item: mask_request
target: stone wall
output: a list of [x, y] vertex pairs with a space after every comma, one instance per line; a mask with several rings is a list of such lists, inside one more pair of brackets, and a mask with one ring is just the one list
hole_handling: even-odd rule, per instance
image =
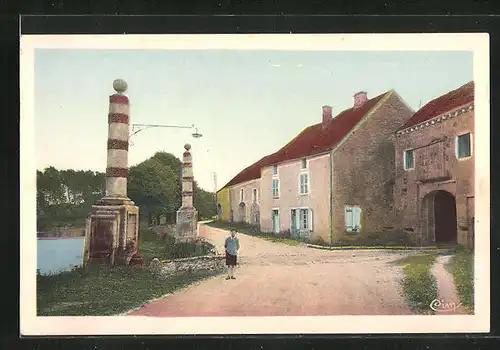
[[192, 273], [218, 270], [223, 268], [225, 264], [225, 256], [219, 255], [210, 255], [208, 256], [203, 256], [162, 261], [156, 258], [153, 259], [148, 267], [151, 273], [158, 278], [164, 278], [175, 275], [189, 272]]
[[333, 221], [334, 240], [347, 238], [352, 235], [345, 230], [345, 215], [344, 210], [346, 205], [355, 205], [361, 208], [361, 230], [355, 235], [362, 236], [375, 232], [390, 231], [396, 227], [399, 219], [394, 209], [393, 188], [395, 180], [395, 131], [412, 116], [412, 112], [399, 97], [395, 92], [391, 92], [382, 105], [363, 121], [358, 124], [344, 141], [338, 145], [333, 157]]
[[[457, 229], [457, 235], [458, 243], [471, 246], [473, 237], [474, 209], [474, 150], [470, 158], [459, 160], [456, 155], [456, 136], [466, 132], [474, 133], [474, 109], [468, 109], [464, 113], [430, 124], [433, 120], [429, 121], [429, 125], [407, 134], [400, 135], [396, 140], [396, 178], [394, 192], [396, 208], [402, 219], [401, 228], [407, 230], [417, 242], [421, 240], [425, 243], [431, 243], [434, 239], [433, 235], [426, 232], [427, 226], [424, 199], [428, 195], [436, 191], [445, 191], [453, 195], [456, 201]], [[414, 169], [404, 170], [404, 152], [409, 149], [414, 150]]]
[[176, 226], [176, 224], [171, 224], [167, 225], [162, 225], [152, 226], [148, 228], [148, 230], [155, 233], [159, 235], [169, 234], [170, 235], [174, 235]]
[[37, 233], [37, 237], [42, 238], [46, 237], [49, 238], [64, 238], [77, 237], [81, 237], [85, 235], [85, 227], [79, 227], [75, 228], [71, 227], [57, 227], [51, 229], [47, 231], [38, 231]]

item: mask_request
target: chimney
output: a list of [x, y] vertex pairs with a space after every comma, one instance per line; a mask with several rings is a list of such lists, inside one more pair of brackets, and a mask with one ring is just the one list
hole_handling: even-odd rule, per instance
[[367, 100], [367, 93], [363, 91], [357, 92], [359, 93], [354, 94], [354, 106], [353, 106], [355, 109], [361, 107]]
[[322, 122], [324, 128], [332, 118], [332, 107], [326, 105], [322, 107], [323, 112], [322, 115]]

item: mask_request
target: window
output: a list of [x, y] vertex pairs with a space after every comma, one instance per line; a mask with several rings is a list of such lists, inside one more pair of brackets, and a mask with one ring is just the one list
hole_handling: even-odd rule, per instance
[[309, 220], [308, 209], [300, 209], [299, 214], [299, 229], [302, 230], [308, 230], [309, 226]]
[[307, 159], [305, 158], [304, 157], [301, 161], [301, 169], [307, 169]]
[[360, 223], [361, 215], [361, 208], [358, 206], [354, 206], [346, 205], [345, 208], [345, 230], [348, 232], [360, 232], [361, 226], [361, 221]]
[[297, 230], [301, 233], [312, 231], [312, 210], [309, 208], [298, 208], [296, 209], [292, 209], [292, 219], [293, 221], [291, 227], [294, 232]]
[[406, 150], [404, 153], [404, 169], [407, 170], [414, 169], [414, 151], [412, 150]]
[[273, 165], [272, 171], [272, 175], [274, 176], [278, 174], [278, 167], [277, 165]]
[[308, 194], [309, 181], [308, 180], [308, 174], [300, 174], [300, 193], [301, 195]]
[[244, 189], [240, 189], [240, 202], [243, 202], [244, 200]]
[[272, 181], [272, 194], [273, 198], [279, 198], [279, 180], [275, 180], [277, 179], [273, 180]]
[[457, 157], [458, 159], [462, 159], [471, 157], [472, 152], [471, 145], [471, 136], [470, 132], [465, 134], [459, 135], [457, 136], [456, 145], [456, 149]]
[[256, 203], [258, 199], [257, 196], [257, 189], [254, 188], [252, 191], [252, 202], [255, 203]]
[[280, 223], [279, 210], [272, 210], [272, 229], [273, 233], [279, 233], [280, 231]]

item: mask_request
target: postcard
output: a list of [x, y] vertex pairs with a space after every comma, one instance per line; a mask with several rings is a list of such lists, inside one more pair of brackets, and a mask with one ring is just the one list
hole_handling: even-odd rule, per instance
[[488, 332], [490, 315], [489, 240], [490, 145], [489, 138], [489, 34], [456, 33], [452, 34], [418, 34], [106, 35], [25, 35], [20, 38], [21, 101], [20, 136], [21, 229], [20, 324], [21, 335], [280, 334], [431, 333]]

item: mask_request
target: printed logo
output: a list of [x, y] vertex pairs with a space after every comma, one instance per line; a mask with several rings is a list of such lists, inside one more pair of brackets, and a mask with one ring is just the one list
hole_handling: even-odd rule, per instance
[[436, 299], [432, 300], [429, 306], [433, 311], [440, 312], [451, 312], [455, 310], [456, 310], [462, 306], [461, 302], [455, 303], [457, 302], [445, 302], [444, 299]]

